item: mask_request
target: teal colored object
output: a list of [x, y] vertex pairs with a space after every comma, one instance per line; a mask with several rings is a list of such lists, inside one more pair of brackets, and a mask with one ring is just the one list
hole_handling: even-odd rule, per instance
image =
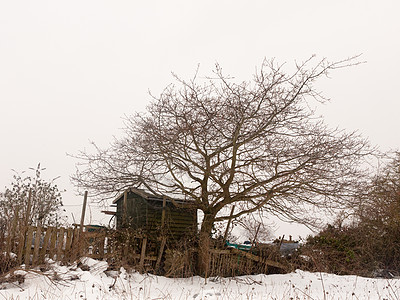
[[249, 251], [251, 249], [251, 245], [246, 245], [240, 244], [230, 243], [227, 241], [226, 240], [226, 244], [228, 247], [232, 247], [235, 248], [239, 250], [245, 251]]

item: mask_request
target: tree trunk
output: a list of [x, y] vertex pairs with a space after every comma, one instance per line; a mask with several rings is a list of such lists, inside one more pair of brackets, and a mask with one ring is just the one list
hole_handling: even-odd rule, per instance
[[214, 214], [205, 214], [201, 227], [200, 232], [199, 238], [198, 255], [198, 270], [199, 274], [206, 277], [209, 275], [210, 257], [210, 249], [211, 233], [214, 222], [215, 216]]

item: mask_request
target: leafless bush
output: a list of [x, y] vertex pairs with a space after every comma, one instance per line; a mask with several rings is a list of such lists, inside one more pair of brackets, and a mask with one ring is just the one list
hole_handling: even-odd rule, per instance
[[0, 254], [0, 276], [6, 273], [13, 268], [17, 266], [17, 262], [15, 258], [15, 257], [9, 255], [9, 254], [3, 252], [1, 253]]
[[308, 238], [306, 245], [301, 248], [298, 255], [294, 258], [292, 263], [298, 268], [311, 271], [319, 271], [344, 275], [350, 274], [373, 277], [377, 276], [392, 277], [399, 274], [400, 270], [400, 256], [398, 235], [388, 233], [379, 236], [378, 232], [362, 225], [356, 226], [347, 226], [340, 228], [332, 226], [328, 226], [316, 236]]

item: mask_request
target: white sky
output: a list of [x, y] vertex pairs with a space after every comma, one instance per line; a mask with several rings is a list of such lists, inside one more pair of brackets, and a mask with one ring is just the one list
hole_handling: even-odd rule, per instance
[[[21, 171], [40, 163], [47, 168], [44, 177], [51, 178], [59, 176], [58, 185], [68, 190], [63, 197], [65, 205], [78, 205], [82, 200], [68, 180], [75, 169], [75, 161], [66, 155], [89, 147], [89, 139], [105, 147], [111, 140], [113, 135], [122, 136], [123, 116], [145, 108], [149, 99], [148, 90], [157, 95], [172, 80], [171, 70], [185, 78], [193, 75], [196, 68], [200, 63], [200, 75], [207, 75], [217, 61], [227, 73], [241, 79], [248, 79], [263, 59], [275, 57], [277, 61], [290, 63], [295, 60], [304, 60], [313, 54], [335, 60], [362, 53], [366, 64], [332, 73], [332, 79], [320, 82], [321, 89], [333, 101], [322, 109], [328, 124], [352, 130], [358, 130], [383, 150], [399, 149], [400, 134], [399, 123], [400, 100], [398, 95], [400, 62], [400, 2], [386, 0], [292, 1], [188, 1], [106, 1], [102, 0], [56, 1], [14, 1], [0, 0], [0, 188], [10, 184], [14, 169]], [[70, 210], [79, 220], [79, 206], [66, 206]]]

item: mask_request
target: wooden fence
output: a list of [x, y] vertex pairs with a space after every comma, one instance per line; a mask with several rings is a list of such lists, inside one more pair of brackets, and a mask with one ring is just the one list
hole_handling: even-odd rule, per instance
[[[28, 226], [19, 228], [3, 237], [0, 247], [0, 251], [11, 254], [15, 254], [16, 263], [32, 266], [43, 264], [48, 259], [65, 263], [71, 263], [84, 256], [105, 260], [113, 267], [128, 265], [139, 271], [149, 271], [169, 276], [184, 277], [193, 275], [195, 271], [196, 250], [192, 246], [184, 247], [182, 242], [177, 249], [176, 242], [168, 246], [166, 237], [160, 238], [149, 238], [131, 230], [108, 230], [101, 228], [86, 226], [81, 230], [79, 226], [72, 228], [40, 227]], [[272, 260], [250, 253], [231, 248], [227, 249], [211, 249], [210, 274], [207, 276], [233, 276], [252, 273], [267, 273], [272, 268], [284, 270], [285, 266]]]
[[266, 274], [271, 273], [279, 273], [286, 272], [289, 267], [277, 261], [270, 259], [267, 257], [256, 255], [250, 252], [243, 251], [233, 248], [229, 248], [227, 249], [214, 249], [210, 250], [211, 254], [210, 269], [210, 276], [229, 276], [231, 277], [246, 274], [257, 274], [262, 273]]
[[162, 239], [156, 242], [150, 240], [146, 237], [130, 232], [118, 231], [112, 231], [103, 229], [87, 230], [91, 226], [85, 226], [85, 230], [80, 230], [79, 227], [71, 228], [40, 227], [29, 226], [25, 227], [20, 227], [18, 231], [12, 231], [4, 238], [0, 249], [11, 256], [13, 252], [18, 264], [23, 264], [33, 266], [42, 264], [48, 259], [65, 263], [74, 261], [83, 256], [106, 260], [113, 264], [129, 264], [141, 270], [159, 268], [162, 255], [165, 249], [166, 239]]

